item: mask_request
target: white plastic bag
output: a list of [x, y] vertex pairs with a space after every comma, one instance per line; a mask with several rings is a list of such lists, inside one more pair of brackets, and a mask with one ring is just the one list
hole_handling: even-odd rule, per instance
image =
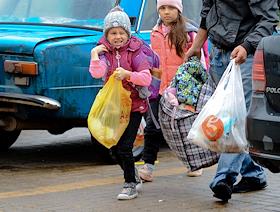
[[231, 60], [220, 81], [214, 93], [200, 112], [193, 124], [187, 138], [195, 144], [216, 152], [221, 152], [234, 153], [247, 151], [247, 140], [245, 134], [246, 107], [243, 89], [240, 66], [236, 64], [234, 60]]

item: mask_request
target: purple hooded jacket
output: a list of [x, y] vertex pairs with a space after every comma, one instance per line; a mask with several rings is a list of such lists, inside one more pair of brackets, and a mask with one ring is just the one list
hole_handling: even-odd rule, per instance
[[[143, 70], [151, 69], [152, 68], [149, 62], [147, 56], [143, 52], [141, 48], [143, 44], [144, 45], [142, 41], [134, 36], [131, 37], [125, 45], [118, 49], [114, 49], [104, 36], [103, 36], [98, 43], [99, 46], [101, 44], [105, 45], [109, 52], [104, 52], [105, 61], [109, 68], [107, 73], [105, 77], [105, 83], [110, 76], [118, 66], [118, 61], [116, 57], [118, 51], [120, 57], [119, 62], [121, 67], [127, 70], [134, 72], [139, 72]], [[136, 90], [134, 85], [126, 80], [122, 80], [123, 86], [127, 90], [131, 91], [132, 107], [131, 111], [134, 112], [138, 111], [142, 113], [146, 112], [148, 108], [147, 100], [141, 99], [137, 90]], [[102, 55], [101, 58], [103, 60]]]

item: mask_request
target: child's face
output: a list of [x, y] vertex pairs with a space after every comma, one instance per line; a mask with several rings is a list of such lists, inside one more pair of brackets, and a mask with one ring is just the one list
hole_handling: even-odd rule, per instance
[[161, 18], [162, 22], [163, 20], [164, 25], [168, 26], [176, 20], [179, 14], [179, 13], [178, 9], [172, 6], [164, 5], [159, 8], [159, 14]]
[[127, 42], [129, 38], [127, 32], [121, 27], [114, 27], [110, 29], [109, 30], [107, 34], [107, 39], [108, 41], [113, 47], [118, 49], [119, 48], [123, 46]]

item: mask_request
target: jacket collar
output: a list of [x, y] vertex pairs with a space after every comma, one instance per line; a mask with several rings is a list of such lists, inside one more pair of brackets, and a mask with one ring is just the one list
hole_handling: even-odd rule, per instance
[[[126, 44], [118, 49], [120, 52], [127, 49], [128, 51], [132, 51], [133, 52], [139, 49], [143, 44], [143, 42], [139, 39], [134, 36], [131, 36], [131, 37]], [[105, 37], [106, 36], [101, 36], [103, 37], [99, 40], [98, 45], [103, 44], [107, 48], [109, 52], [113, 52], [115, 50], [114, 48], [108, 41]]]

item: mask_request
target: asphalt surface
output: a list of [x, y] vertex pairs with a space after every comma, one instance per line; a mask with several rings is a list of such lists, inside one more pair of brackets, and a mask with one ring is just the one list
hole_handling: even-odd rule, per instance
[[[143, 184], [143, 191], [138, 198], [127, 201], [118, 201], [116, 197], [121, 188], [123, 181], [121, 169], [116, 165], [107, 165], [93, 155], [87, 133], [83, 136], [82, 132], [74, 130], [61, 136], [50, 136], [44, 132], [39, 133], [40, 137], [50, 137], [37, 145], [29, 146], [32, 142], [23, 143], [19, 142], [7, 153], [0, 155], [0, 212], [10, 212], [67, 211], [80, 212], [94, 211], [103, 212], [112, 211], [116, 212], [137, 211], [176, 212], [185, 211], [280, 211], [280, 193], [279, 174], [273, 174], [266, 169], [269, 187], [261, 191], [238, 194], [233, 194], [231, 200], [226, 204], [213, 197], [208, 185], [215, 173], [216, 165], [205, 169], [201, 177], [187, 177], [185, 168], [166, 146], [161, 149], [156, 167], [154, 182]], [[34, 140], [39, 139], [33, 134], [21, 134], [21, 138]], [[51, 137], [53, 144], [48, 143]]]

